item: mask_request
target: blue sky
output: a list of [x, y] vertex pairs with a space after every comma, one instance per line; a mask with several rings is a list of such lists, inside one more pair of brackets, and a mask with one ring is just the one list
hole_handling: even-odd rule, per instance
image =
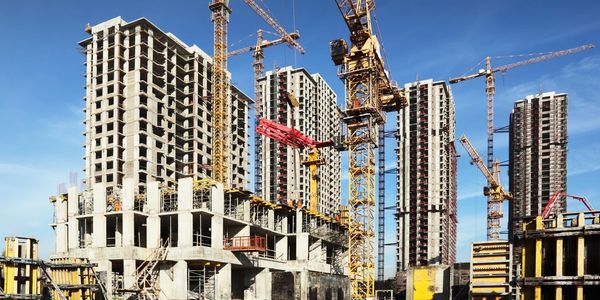
[[[196, 44], [208, 53], [212, 53], [212, 26], [206, 1], [149, 1], [7, 1], [0, 5], [0, 175], [0, 236], [12, 235], [33, 236], [41, 240], [42, 255], [47, 256], [53, 249], [53, 236], [49, 225], [53, 211], [47, 199], [56, 192], [58, 183], [69, 182], [69, 171], [81, 172], [83, 165], [83, 133], [84, 58], [77, 50], [77, 42], [87, 37], [84, 27], [87, 22], [95, 24], [119, 15], [128, 21], [145, 16], [164, 30], [172, 32], [189, 45]], [[596, 1], [504, 1], [491, 3], [487, 1], [388, 1], [378, 0], [377, 17], [389, 69], [394, 80], [401, 83], [430, 78], [442, 80], [463, 74], [487, 55], [491, 56], [560, 50], [588, 43], [600, 44], [600, 4]], [[529, 94], [553, 90], [569, 93], [569, 192], [587, 197], [593, 206], [600, 207], [600, 193], [594, 186], [600, 177], [600, 100], [596, 91], [600, 83], [600, 51], [593, 50], [515, 69], [497, 77], [496, 126], [506, 125], [513, 102]], [[283, 45], [266, 50], [266, 67], [293, 65], [306, 67], [310, 72], [322, 74], [343, 101], [343, 86], [330, 59], [328, 45], [330, 40], [349, 35], [333, 1], [258, 0], [259, 4], [268, 6], [276, 18], [289, 30], [297, 28], [302, 35], [300, 42], [307, 50], [306, 55], [299, 55]], [[458, 261], [468, 261], [470, 242], [485, 239], [485, 198], [480, 195], [485, 181], [475, 168], [469, 165], [466, 153], [458, 146], [461, 157], [459, 161], [459, 200]], [[483, 154], [485, 141], [485, 97], [483, 79], [475, 79], [452, 87], [456, 104], [457, 134], [466, 133]], [[233, 0], [229, 39], [232, 49], [251, 45], [256, 37], [252, 34], [259, 28], [273, 31], [240, 0]], [[247, 55], [230, 59], [230, 67], [234, 82], [252, 96], [251, 56]], [[496, 136], [496, 156], [502, 160], [507, 159], [507, 135]], [[386, 276], [394, 272], [394, 249], [386, 250]], [[394, 177], [388, 177], [388, 205], [394, 204]], [[388, 242], [396, 239], [391, 213], [386, 228]], [[569, 201], [569, 210], [582, 210], [583, 206]], [[496, 66], [512, 62], [509, 58], [493, 61]], [[389, 163], [393, 163], [393, 149], [388, 147]], [[343, 182], [343, 199], [347, 198], [347, 182]]]

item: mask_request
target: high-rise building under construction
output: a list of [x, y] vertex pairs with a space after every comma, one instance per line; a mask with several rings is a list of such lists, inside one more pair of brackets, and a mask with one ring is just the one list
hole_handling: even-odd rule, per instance
[[[211, 175], [212, 124], [211, 111], [212, 76], [211, 72], [212, 58], [196, 46], [188, 46], [173, 35], [162, 31], [146, 19], [142, 18], [128, 23], [118, 17], [89, 28], [90, 37], [79, 43], [86, 56], [85, 160], [86, 184], [89, 189], [93, 184], [102, 182], [109, 186], [120, 186], [125, 178], [132, 178], [137, 185], [144, 186], [146, 182], [157, 181], [168, 183], [176, 182], [180, 178], [190, 176], [197, 178]], [[229, 170], [231, 187], [245, 189], [248, 183], [249, 153], [247, 143], [249, 98], [232, 85], [230, 93], [230, 159]]]
[[[325, 141], [334, 140], [340, 133], [340, 115], [337, 106], [337, 96], [324, 79], [318, 74], [311, 74], [303, 68], [286, 67], [267, 72], [265, 76], [259, 80], [263, 105], [262, 110], [263, 117], [298, 130], [307, 136], [318, 141]], [[258, 179], [256, 183], [256, 192], [266, 200], [277, 203], [286, 202], [291, 199], [303, 199], [306, 206], [309, 193], [309, 181], [310, 177], [308, 168], [300, 163], [306, 159], [307, 151], [303, 149], [299, 151], [268, 138], [261, 136], [259, 140], [257, 167]], [[330, 215], [337, 212], [341, 203], [340, 189], [341, 171], [341, 154], [332, 147], [319, 149], [320, 155], [325, 164], [318, 166], [318, 210], [322, 213]], [[298, 102], [295, 108], [294, 100], [290, 99], [289, 95]]]
[[409, 267], [441, 264], [450, 266], [455, 262], [456, 252], [456, 228], [457, 224], [456, 189], [456, 180], [457, 170], [455, 144], [455, 121], [454, 100], [449, 86], [444, 82], [430, 79], [406, 84], [405, 89], [409, 105], [398, 113], [398, 141], [397, 148], [398, 174], [397, 195], [398, 199], [397, 224], [397, 271], [403, 274]]
[[[54, 218], [51, 225], [56, 237], [54, 258], [84, 260], [92, 263], [102, 285], [101, 293], [108, 299], [304, 299], [315, 297], [319, 299], [346, 299], [350, 292], [349, 280], [346, 275], [348, 231], [344, 224], [333, 218], [311, 213], [304, 209], [268, 202], [244, 189], [247, 170], [247, 98], [232, 86], [231, 92], [229, 167], [232, 183], [228, 187], [205, 176], [210, 175], [212, 116], [211, 58], [195, 46], [188, 47], [171, 34], [165, 33], [144, 18], [129, 23], [117, 18], [89, 27], [90, 37], [80, 43], [86, 54], [86, 186], [81, 192], [76, 185], [49, 199], [54, 207]], [[297, 96], [312, 97], [320, 86], [318, 78], [309, 77], [311, 87]], [[320, 109], [318, 105], [304, 102], [308, 109]], [[319, 131], [310, 126], [312, 135], [319, 138]], [[305, 80], [293, 85], [310, 85]], [[335, 95], [327, 95], [327, 99], [335, 101]]]
[[[552, 195], [559, 191], [566, 191], [567, 167], [567, 94], [563, 93], [547, 92], [540, 94], [527, 96], [526, 98], [515, 102], [513, 110], [510, 116], [510, 151], [509, 184], [514, 200], [509, 202], [509, 235], [511, 240], [517, 232], [522, 232], [522, 218], [539, 216]], [[566, 203], [564, 198], [559, 198], [555, 204], [552, 211], [557, 213], [566, 211]]]

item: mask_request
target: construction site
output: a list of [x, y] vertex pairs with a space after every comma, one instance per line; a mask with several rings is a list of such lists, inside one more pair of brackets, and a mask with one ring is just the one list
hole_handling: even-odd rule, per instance
[[[331, 0], [346, 31], [322, 50], [332, 61], [322, 69], [334, 69], [345, 90], [339, 95], [323, 71], [295, 65], [275, 66], [264, 53], [265, 47], [288, 47], [300, 55], [306, 52], [300, 32], [286, 29], [262, 1], [209, 0], [206, 8], [213, 25], [213, 52], [188, 44], [143, 16], [131, 21], [118, 16], [95, 24], [84, 24], [85, 38], [77, 43], [84, 77], [83, 182], [74, 179], [40, 208], [52, 215], [53, 249], [49, 257], [39, 257], [40, 240], [26, 232], [7, 237], [0, 258], [0, 299], [114, 300], [123, 299], [223, 299], [372, 300], [377, 299], [454, 300], [596, 300], [600, 291], [600, 214], [584, 196], [570, 194], [567, 183], [568, 101], [571, 91], [547, 91], [511, 99], [512, 112], [499, 117], [510, 125], [495, 126], [496, 75], [557, 58], [594, 52], [594, 44], [518, 57], [514, 62], [497, 66], [488, 55], [477, 72], [447, 79], [419, 79], [400, 84], [391, 78], [375, 13], [375, 0]], [[458, 159], [469, 161], [488, 183], [480, 188], [486, 199], [486, 239], [467, 244], [459, 243]], [[462, 96], [451, 88], [471, 80], [481, 82], [480, 99], [486, 105], [485, 156], [455, 126], [462, 113], [456, 107]], [[245, 26], [256, 34], [256, 43], [244, 48], [230, 49], [229, 22], [238, 8], [259, 16], [269, 28]], [[252, 56], [252, 94], [243, 91], [228, 66], [229, 58], [246, 54]], [[508, 154], [494, 153], [494, 138], [502, 133], [507, 140]], [[568, 198], [582, 203], [586, 211], [568, 211]], [[457, 261], [459, 248], [469, 249], [470, 261]], [[502, 184], [501, 168], [505, 168], [509, 184]], [[396, 262], [385, 261], [385, 253], [392, 251]], [[275, 31], [276, 39], [266, 39], [268, 30]], [[385, 188], [390, 179], [395, 188]]]

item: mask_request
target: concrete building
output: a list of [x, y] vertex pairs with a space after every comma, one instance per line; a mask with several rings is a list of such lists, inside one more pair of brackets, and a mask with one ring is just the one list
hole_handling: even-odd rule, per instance
[[[515, 102], [510, 118], [510, 135], [509, 144], [510, 150], [509, 187], [514, 197], [514, 201], [509, 201], [509, 227], [511, 240], [522, 231], [522, 219], [526, 217], [535, 217], [541, 213], [552, 195], [558, 191], [565, 191], [567, 186], [567, 94], [561, 93], [549, 92], [538, 95], [531, 95], [522, 100]], [[566, 202], [564, 198], [559, 198], [553, 208], [553, 213], [566, 212]], [[520, 253], [517, 248], [515, 253]]]
[[[303, 68], [286, 67], [267, 72], [265, 77], [261, 78], [259, 82], [261, 88], [263, 117], [299, 130], [304, 134], [318, 141], [324, 141], [333, 140], [339, 136], [341, 120], [337, 106], [337, 96], [323, 78], [318, 74], [311, 74]], [[275, 203], [285, 203], [290, 199], [302, 199], [306, 205], [309, 193], [309, 169], [301, 164], [307, 157], [307, 150], [299, 151], [264, 137], [260, 137], [260, 164], [257, 164], [257, 172], [260, 176], [256, 183], [256, 192], [266, 200]], [[341, 203], [341, 154], [332, 147], [319, 149], [325, 164], [318, 167], [319, 180], [318, 185], [318, 211], [326, 215], [337, 214]], [[288, 93], [292, 94], [298, 102], [298, 108], [293, 108], [290, 104]]]
[[[129, 22], [117, 17], [89, 28], [90, 37], [78, 43], [85, 50], [86, 61], [85, 156], [86, 187], [90, 188], [97, 183], [106, 183], [108, 187], [121, 185], [124, 178], [132, 178], [142, 189], [147, 182], [158, 181], [173, 183], [185, 176], [192, 176], [196, 179], [210, 175], [212, 141], [211, 124], [211, 70], [212, 58], [196, 46], [188, 46], [170, 33], [166, 33], [144, 18]], [[249, 98], [232, 85], [230, 107], [230, 182], [233, 187], [246, 189], [248, 182], [249, 153], [247, 143]]]
[[398, 172], [397, 239], [398, 243], [397, 254], [397, 272], [402, 275], [411, 267], [442, 264], [450, 267], [455, 263], [457, 214], [456, 201], [456, 176], [455, 123], [454, 102], [450, 88], [442, 81], [433, 81], [432, 79], [406, 84], [405, 89], [408, 96], [408, 106], [398, 113], [398, 137], [397, 152]]
[[160, 299], [350, 299], [349, 280], [345, 274], [347, 262], [347, 231], [344, 224], [322, 215], [308, 214], [305, 210], [269, 202], [243, 189], [247, 175], [247, 97], [232, 87], [232, 156], [231, 167], [233, 186], [238, 188], [224, 189], [223, 185], [204, 177], [211, 174], [205, 165], [210, 164], [211, 108], [206, 96], [210, 94], [210, 58], [195, 46], [188, 47], [171, 34], [166, 34], [144, 18], [128, 23], [116, 18], [90, 28], [92, 37], [81, 42], [87, 53], [86, 100], [86, 190], [70, 187], [66, 193], [51, 198], [54, 208], [53, 228], [56, 238], [54, 258], [86, 258], [97, 266], [96, 271], [108, 294], [117, 299], [157, 291]]
[[[236, 191], [224, 191], [221, 184], [207, 185], [190, 177], [178, 180], [177, 189], [170, 188], [156, 181], [148, 183], [145, 194], [138, 193], [133, 179], [125, 178], [121, 195], [107, 195], [107, 183], [96, 183], [91, 190], [79, 192], [76, 187], [69, 188], [68, 193], [54, 197], [55, 217], [52, 226], [56, 235], [56, 247], [54, 257], [69, 258], [87, 258], [98, 265], [96, 272], [101, 274], [108, 293], [114, 297], [126, 297], [141, 286], [138, 282], [139, 267], [161, 250], [165, 256], [152, 271], [160, 291], [160, 299], [286, 299], [349, 299], [349, 280], [345, 274], [347, 262], [347, 231], [340, 223], [309, 214], [302, 210], [272, 204], [248, 193]], [[122, 204], [121, 210], [112, 210], [111, 203], [116, 196]]]

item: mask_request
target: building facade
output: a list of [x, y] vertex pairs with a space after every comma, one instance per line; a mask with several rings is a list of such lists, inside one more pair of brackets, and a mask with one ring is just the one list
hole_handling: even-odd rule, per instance
[[410, 267], [440, 264], [450, 266], [454, 264], [456, 255], [456, 228], [457, 224], [456, 189], [456, 177], [457, 173], [455, 141], [455, 121], [454, 102], [450, 88], [443, 82], [430, 79], [404, 85], [408, 99], [408, 106], [398, 113], [398, 141], [397, 148], [398, 174], [397, 195], [398, 199], [397, 224], [397, 273], [406, 272]]
[[[567, 94], [551, 92], [528, 96], [524, 99], [515, 102], [513, 110], [510, 116], [510, 148], [509, 187], [515, 200], [509, 202], [509, 210], [510, 238], [522, 231], [522, 219], [526, 217], [535, 217], [541, 213], [553, 194], [559, 191], [566, 191], [567, 183]], [[552, 213], [566, 212], [566, 202], [565, 198], [559, 198], [554, 205]]]
[[[144, 17], [128, 23], [118, 17], [88, 28], [90, 37], [79, 43], [86, 56], [85, 137], [85, 179], [87, 188], [104, 181], [109, 187], [122, 185], [123, 178], [133, 178], [134, 182], [142, 188], [147, 183], [155, 180], [173, 183], [185, 176], [199, 178], [211, 175], [211, 130], [212, 58], [196, 46], [188, 46], [170, 33], [165, 33]], [[233, 85], [230, 94], [230, 166], [229, 173], [231, 186], [245, 189], [248, 183], [249, 154], [247, 145], [248, 133], [248, 111], [250, 99]]]
[[[264, 118], [295, 128], [307, 136], [318, 141], [326, 141], [333, 140], [339, 136], [341, 120], [337, 105], [337, 96], [323, 78], [318, 74], [311, 74], [303, 68], [286, 67], [267, 72], [265, 77], [259, 80], [263, 105], [262, 110]], [[309, 193], [309, 170], [301, 164], [307, 157], [307, 150], [297, 150], [262, 136], [259, 139], [260, 149], [259, 154], [261, 158], [256, 171], [260, 178], [257, 182], [256, 187], [257, 194], [261, 195], [265, 200], [276, 203], [285, 203], [289, 200], [303, 200], [306, 206]], [[318, 149], [325, 164], [318, 166], [318, 211], [328, 215], [337, 214], [341, 202], [341, 154], [332, 147]], [[299, 103], [297, 107], [292, 106], [288, 93]]]

